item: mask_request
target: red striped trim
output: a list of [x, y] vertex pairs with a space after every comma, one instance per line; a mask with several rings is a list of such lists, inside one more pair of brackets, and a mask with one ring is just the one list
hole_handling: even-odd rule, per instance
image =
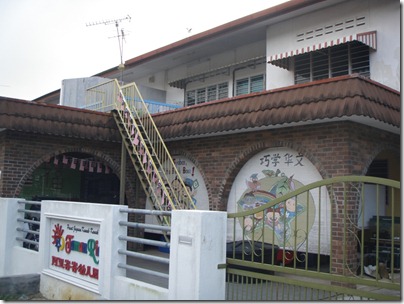
[[314, 44], [310, 46], [303, 47], [294, 51], [293, 50], [285, 52], [278, 54], [268, 56], [268, 62], [270, 62], [302, 54], [309, 52], [318, 50], [329, 47], [335, 46], [347, 42], [358, 41], [369, 46], [371, 48], [375, 50], [377, 49], [377, 42], [376, 44], [377, 38], [376, 31], [370, 31], [372, 32], [367, 32], [349, 35], [332, 40], [323, 42], [323, 43]]

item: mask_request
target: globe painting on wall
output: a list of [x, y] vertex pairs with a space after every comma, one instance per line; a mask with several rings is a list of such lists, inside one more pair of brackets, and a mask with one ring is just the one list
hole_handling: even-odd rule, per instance
[[[304, 231], [307, 226], [311, 228], [314, 222], [315, 208], [314, 202], [312, 196], [303, 195], [297, 198], [290, 198], [271, 207], [263, 211], [244, 218], [240, 223], [244, 228], [247, 235], [251, 237], [254, 233], [259, 238], [264, 228], [268, 230], [264, 235], [264, 241], [268, 243], [275, 244], [283, 248], [288, 247], [292, 247], [292, 242], [298, 245], [304, 242], [306, 238], [306, 233]], [[295, 179], [293, 175], [289, 177], [279, 170], [263, 170], [264, 177], [258, 180], [258, 173], [253, 173], [246, 182], [247, 188], [240, 198], [237, 202], [237, 211], [242, 211], [254, 209], [288, 193], [302, 186], [302, 183]], [[292, 231], [297, 231], [297, 233], [291, 240]], [[298, 227], [291, 227], [294, 225]], [[295, 220], [299, 217], [298, 221]]]
[[322, 193], [306, 192], [281, 201], [274, 205], [269, 203], [301, 187], [322, 179], [317, 169], [308, 159], [298, 152], [288, 148], [272, 148], [261, 152], [252, 157], [241, 169], [234, 182], [230, 193], [227, 211], [233, 213], [255, 209], [261, 206], [269, 204], [265, 209], [247, 216], [238, 218], [238, 227], [233, 227], [230, 220], [228, 224], [228, 241], [232, 240], [234, 232], [237, 240], [244, 238], [277, 245], [281, 248], [295, 250], [305, 250], [306, 246], [318, 250], [316, 240], [321, 239], [321, 246], [322, 253], [328, 253], [329, 236], [327, 232], [326, 224], [329, 220], [329, 200], [327, 190]]

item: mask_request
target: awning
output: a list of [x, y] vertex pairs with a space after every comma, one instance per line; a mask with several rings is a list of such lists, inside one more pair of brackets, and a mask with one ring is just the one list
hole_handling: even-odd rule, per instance
[[375, 50], [376, 50], [377, 46], [376, 39], [376, 31], [370, 31], [372, 32], [367, 32], [355, 34], [350, 35], [337, 38], [330, 41], [326, 41], [321, 43], [311, 45], [293, 50], [287, 51], [282, 53], [271, 55], [267, 57], [267, 62], [284, 68], [288, 68], [288, 62], [287, 58], [306, 53], [330, 47], [349, 42], [356, 41], [360, 42], [366, 45]]
[[203, 80], [207, 78], [212, 77], [223, 74], [230, 74], [230, 68], [237, 68], [245, 66], [253, 66], [266, 63], [265, 55], [262, 56], [260, 56], [243, 60], [216, 68], [206, 71], [202, 73], [193, 74], [177, 80], [171, 81], [170, 80], [168, 84], [172, 87], [183, 89], [186, 87], [186, 84], [194, 81]]

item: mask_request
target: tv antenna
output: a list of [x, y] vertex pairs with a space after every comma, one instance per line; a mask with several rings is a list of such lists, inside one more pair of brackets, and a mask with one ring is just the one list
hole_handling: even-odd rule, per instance
[[125, 40], [125, 35], [124, 30], [123, 28], [119, 29], [119, 24], [127, 19], [130, 23], [131, 18], [128, 14], [126, 17], [117, 19], [111, 19], [105, 20], [89, 23], [86, 24], [87, 28], [89, 26], [101, 25], [102, 24], [106, 25], [115, 24], [117, 32], [117, 36], [109, 38], [113, 38], [117, 37], [118, 39], [119, 48], [120, 52], [120, 64], [117, 69], [121, 69], [123, 73], [124, 66], [123, 61], [123, 43]]

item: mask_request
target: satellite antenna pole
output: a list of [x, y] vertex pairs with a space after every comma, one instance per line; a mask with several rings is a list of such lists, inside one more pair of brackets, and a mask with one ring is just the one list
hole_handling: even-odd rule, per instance
[[[104, 25], [115, 24], [117, 32], [118, 43], [119, 47], [120, 55], [120, 63], [118, 67], [119, 70], [121, 70], [121, 84], [123, 81], [123, 70], [125, 67], [123, 61], [123, 42], [125, 39], [124, 29], [122, 28], [120, 34], [119, 27], [119, 23], [127, 19], [130, 23], [131, 18], [128, 14], [127, 16], [123, 18], [106, 20], [89, 23], [86, 24], [87, 28], [89, 26], [99, 25], [104, 24]], [[109, 37], [112, 38], [116, 38], [114, 37]]]

